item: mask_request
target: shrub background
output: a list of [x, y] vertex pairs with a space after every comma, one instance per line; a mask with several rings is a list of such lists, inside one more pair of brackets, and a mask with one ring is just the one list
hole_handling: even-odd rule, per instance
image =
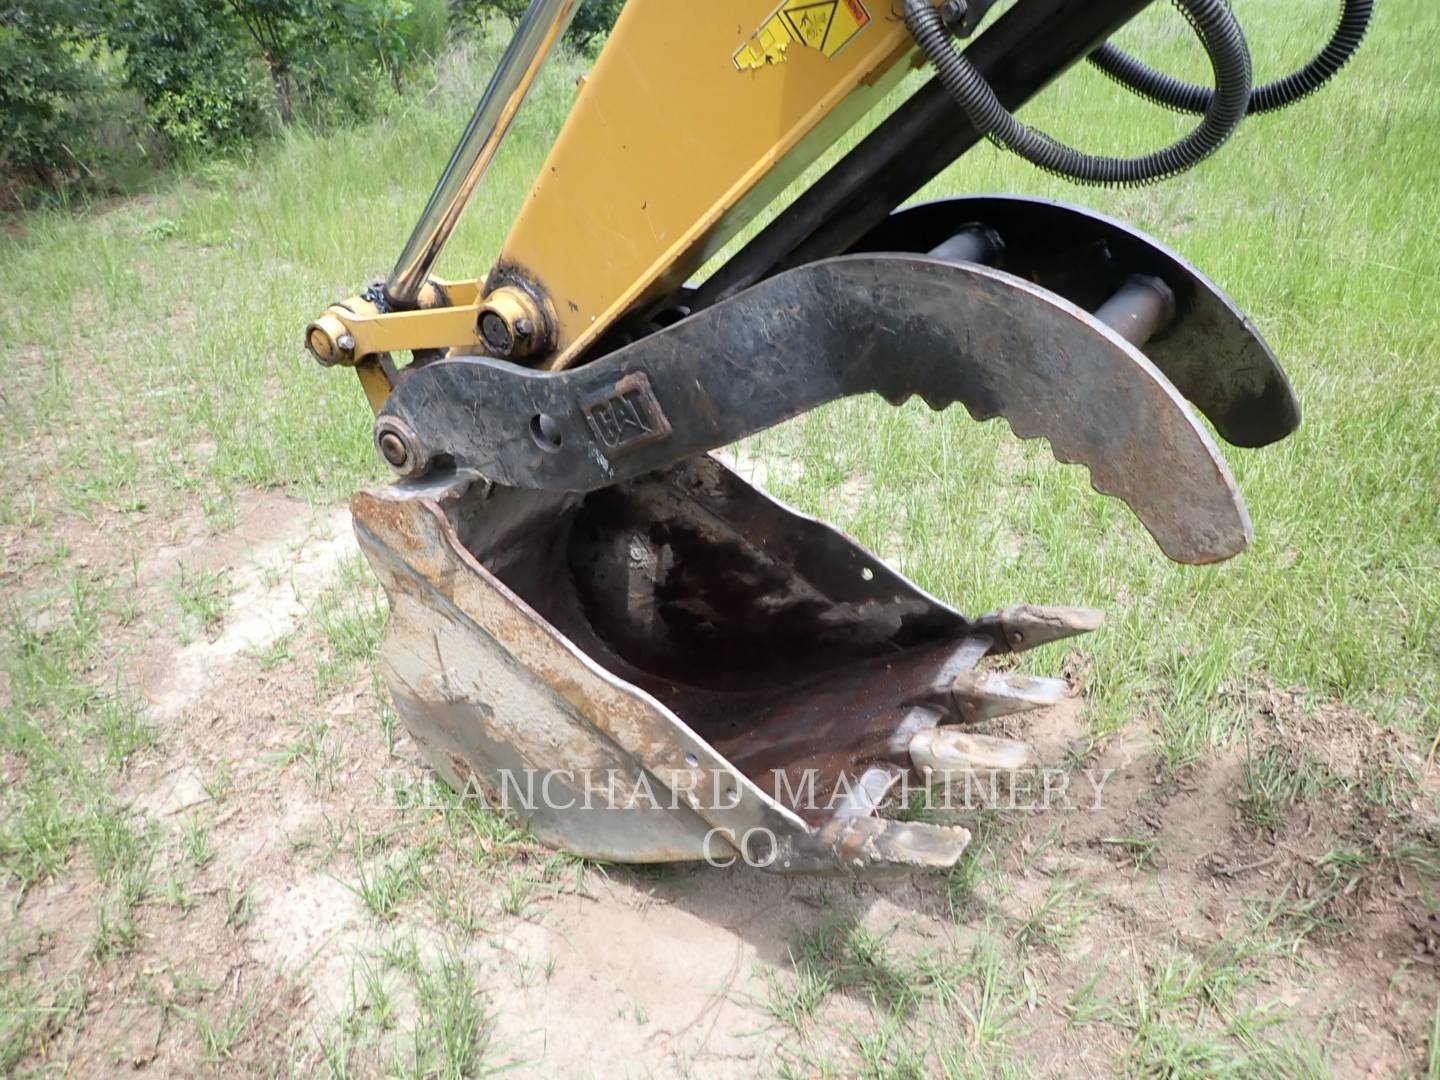
[[[0, 0], [0, 184], [8, 204], [86, 192], [121, 191], [155, 166], [221, 152], [241, 151], [293, 124], [326, 127], [369, 119], [408, 91], [452, 40], [505, 31], [525, 12], [525, 0], [201, 0], [112, 0], [102, 6], [76, 0]], [[584, 0], [566, 37], [573, 49], [594, 50], [617, 16], [622, 0]]]

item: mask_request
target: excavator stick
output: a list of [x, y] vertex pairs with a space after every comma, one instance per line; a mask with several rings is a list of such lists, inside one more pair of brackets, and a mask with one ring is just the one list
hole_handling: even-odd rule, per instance
[[[1217, 86], [1171, 103], [1176, 87], [1103, 42], [1147, 0], [1018, 0], [971, 42], [992, 4], [978, 0], [739, 0], [729, 5], [629, 0], [508, 236], [484, 278], [450, 281], [431, 276], [434, 263], [573, 7], [573, 0], [534, 0], [390, 278], [331, 308], [307, 327], [306, 344], [321, 363], [355, 367], [375, 414], [374, 445], [398, 482], [352, 499], [356, 533], [391, 602], [381, 666], [404, 723], [445, 781], [514, 812], [542, 842], [591, 858], [633, 862], [743, 859], [775, 872], [874, 874], [953, 865], [970, 838], [964, 828], [899, 821], [885, 812], [905, 791], [1035, 766], [1030, 747], [984, 730], [993, 720], [1056, 703], [1066, 684], [988, 670], [984, 661], [1097, 629], [1099, 611], [1023, 606], [970, 616], [927, 594], [835, 529], [783, 506], [735, 475], [709, 452], [837, 399], [866, 393], [1005, 421], [1019, 438], [1045, 438], [1058, 461], [1084, 466], [1096, 491], [1124, 501], [1169, 558], [1194, 565], [1232, 558], [1252, 539], [1247, 509], [1210, 432], [1239, 447], [1264, 447], [1297, 427], [1300, 409], [1284, 373], [1255, 328], [1204, 275], [1152, 238], [1078, 206], [996, 194], [900, 204], [983, 137], [1080, 182], [1149, 183], [1193, 166], [1220, 146], [1247, 112], [1283, 106], [1327, 80], [1360, 42], [1370, 4], [1347, 0], [1336, 38], [1304, 72], [1255, 91], [1244, 37], [1223, 0], [1178, 0], [1211, 58]], [[1092, 158], [1022, 126], [1010, 112], [1089, 54], [1127, 87], [1203, 116], [1193, 136], [1144, 159]], [[719, 267], [691, 281], [717, 251], [913, 68], [928, 63], [937, 73]]]

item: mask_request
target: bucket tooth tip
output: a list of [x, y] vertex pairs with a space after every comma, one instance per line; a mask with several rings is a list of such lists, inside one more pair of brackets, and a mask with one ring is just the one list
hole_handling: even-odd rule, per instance
[[846, 823], [834, 846], [836, 864], [845, 871], [863, 875], [902, 872], [920, 868], [948, 868], [957, 862], [971, 840], [971, 833], [962, 826], [874, 819], [854, 819]]
[[972, 838], [971, 833], [961, 826], [908, 822], [892, 826], [886, 847], [886, 854], [891, 864], [903, 868], [924, 868], [945, 869], [954, 865], [968, 846]]
[[966, 671], [955, 677], [945, 689], [948, 695], [951, 717], [954, 721], [969, 724], [977, 724], [1003, 716], [1053, 706], [1068, 694], [1068, 684], [1062, 679], [1036, 677], [1013, 673]]
[[1096, 630], [1103, 624], [1104, 614], [1099, 609], [1069, 606], [1014, 605], [991, 616], [1005, 642], [1008, 650], [1019, 652]]
[[909, 743], [909, 751], [914, 769], [929, 782], [977, 772], [1015, 771], [1034, 767], [1038, 759], [1033, 747], [1018, 740], [968, 733], [952, 728], [927, 730], [917, 733]]

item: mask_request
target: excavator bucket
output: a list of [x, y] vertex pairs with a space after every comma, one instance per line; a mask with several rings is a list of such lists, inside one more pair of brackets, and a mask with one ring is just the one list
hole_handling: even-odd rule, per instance
[[[1118, 221], [1066, 204], [995, 194], [899, 204], [984, 135], [1029, 156], [1025, 137], [974, 104], [988, 93], [1000, 111], [1020, 104], [1144, 7], [1144, 0], [1018, 0], [962, 53], [949, 38], [972, 35], [989, 6], [903, 0], [892, 13], [866, 0], [695, 5], [629, 0], [487, 277], [453, 282], [429, 276], [435, 259], [572, 7], [570, 0], [534, 0], [390, 279], [330, 309], [307, 328], [306, 344], [321, 363], [355, 366], [375, 414], [375, 447], [399, 479], [351, 500], [359, 543], [390, 598], [382, 670], [405, 726], [448, 784], [514, 813], [542, 842], [590, 858], [628, 862], [741, 859], [776, 872], [874, 874], [953, 865], [970, 839], [964, 828], [903, 821], [887, 811], [911, 791], [1034, 767], [1034, 752], [988, 727], [998, 718], [1055, 704], [1066, 683], [987, 668], [986, 658], [1045, 646], [1100, 627], [1097, 610], [1023, 605], [968, 615], [923, 591], [832, 527], [785, 507], [732, 472], [711, 452], [833, 400], [866, 393], [1005, 421], [1019, 438], [1045, 438], [1058, 461], [1086, 467], [1095, 490], [1125, 502], [1168, 558], [1197, 565], [1235, 557], [1252, 538], [1247, 510], [1210, 431], [1243, 448], [1276, 442], [1299, 424], [1298, 404], [1273, 354], [1237, 307], [1181, 256]], [[913, 64], [929, 59], [939, 73], [702, 281], [686, 280]], [[1244, 40], [1210, 33], [1234, 22], [1227, 6], [1184, 0], [1221, 81], [1202, 109], [1209, 135], [1250, 91]], [[1086, 179], [1150, 179], [1193, 163], [1184, 145], [1159, 163], [1045, 157], [1041, 164]]]
[[987, 654], [1028, 648], [1094, 628], [1097, 612], [1019, 607], [971, 621], [923, 593], [837, 532], [776, 503], [706, 455], [556, 508], [553, 500], [453, 476], [359, 494], [352, 503], [360, 542], [392, 602], [383, 658], [385, 678], [406, 725], [440, 775], [458, 789], [516, 812], [542, 842], [596, 859], [641, 862], [745, 857], [776, 870], [866, 872], [953, 864], [969, 839], [963, 828], [901, 823], [873, 816], [892, 786], [907, 777], [926, 784], [969, 770], [1021, 764], [1027, 755], [1017, 743], [976, 744], [968, 724], [1054, 702], [1065, 690], [1063, 681], [977, 674], [974, 666]]

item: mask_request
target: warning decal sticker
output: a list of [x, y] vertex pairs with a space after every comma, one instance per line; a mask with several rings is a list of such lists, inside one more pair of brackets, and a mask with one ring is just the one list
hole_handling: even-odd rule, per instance
[[870, 22], [870, 17], [861, 0], [784, 0], [748, 40], [734, 53], [733, 62], [738, 70], [745, 71], [784, 61], [787, 48], [794, 44], [817, 50], [827, 57], [833, 57]]

